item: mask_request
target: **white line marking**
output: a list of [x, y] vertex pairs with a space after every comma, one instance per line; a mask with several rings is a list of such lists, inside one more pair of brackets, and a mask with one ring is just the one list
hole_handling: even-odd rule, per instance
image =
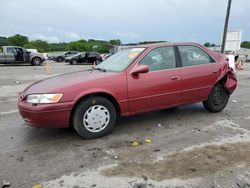
[[19, 111], [17, 110], [9, 110], [11, 111], [4, 112], [0, 112], [0, 115], [5, 115], [9, 114], [16, 113]]

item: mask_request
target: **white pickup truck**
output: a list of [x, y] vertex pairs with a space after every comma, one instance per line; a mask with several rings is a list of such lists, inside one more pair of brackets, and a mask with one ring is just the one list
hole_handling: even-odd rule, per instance
[[45, 61], [45, 59], [43, 55], [39, 53], [30, 52], [28, 51], [24, 48], [16, 46], [2, 46], [2, 48], [0, 48], [0, 63], [3, 64], [8, 64], [13, 63], [17, 64], [22, 63], [29, 63], [32, 65], [41, 65], [41, 63]]

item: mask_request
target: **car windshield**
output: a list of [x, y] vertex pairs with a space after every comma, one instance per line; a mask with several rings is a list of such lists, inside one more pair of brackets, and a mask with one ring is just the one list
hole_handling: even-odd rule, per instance
[[101, 63], [95, 68], [100, 69], [113, 72], [119, 72], [125, 70], [139, 55], [143, 52], [145, 48], [131, 48], [129, 49], [125, 49], [118, 52], [107, 59]]

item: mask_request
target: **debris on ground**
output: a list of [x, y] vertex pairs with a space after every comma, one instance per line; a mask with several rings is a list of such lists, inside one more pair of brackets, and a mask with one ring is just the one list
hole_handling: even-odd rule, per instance
[[145, 139], [144, 141], [147, 143], [151, 143], [153, 141], [150, 139]]
[[119, 156], [114, 156], [115, 159], [119, 158], [117, 157]]
[[20, 157], [16, 159], [18, 162], [23, 162], [24, 160], [24, 158], [22, 157]]
[[159, 123], [156, 125], [156, 127], [161, 128], [162, 125]]
[[31, 187], [34, 188], [42, 188], [42, 185], [40, 184], [35, 184]]
[[232, 100], [233, 103], [237, 103], [239, 101], [235, 100]]
[[192, 132], [198, 131], [199, 133], [201, 130], [197, 128], [193, 128]]
[[100, 148], [96, 147], [92, 148], [86, 150], [88, 151], [99, 150], [97, 151], [102, 150]]
[[158, 149], [155, 149], [154, 152], [160, 152], [162, 150]]
[[130, 146], [138, 146], [144, 144], [142, 142], [138, 141], [126, 141], [126, 143]]
[[2, 184], [2, 188], [10, 187], [10, 182], [6, 181], [8, 180], [3, 180]]
[[19, 81], [15, 81], [15, 84], [21, 84], [21, 82]]

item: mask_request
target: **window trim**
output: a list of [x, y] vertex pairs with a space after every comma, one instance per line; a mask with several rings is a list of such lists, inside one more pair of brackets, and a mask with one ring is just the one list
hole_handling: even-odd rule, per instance
[[[203, 49], [198, 46], [194, 45], [176, 45], [177, 55], [178, 53], [178, 58], [180, 62], [180, 67], [184, 67], [182, 68], [189, 67], [198, 66], [211, 64], [211, 63], [215, 63], [216, 62], [212, 56]], [[179, 48], [179, 46], [190, 46], [195, 47], [201, 50], [208, 55], [210, 59], [210, 63], [203, 64], [192, 65], [188, 66], [183, 66], [182, 60]]]
[[177, 63], [177, 53], [175, 47], [177, 46], [171, 45], [168, 46], [161, 46], [153, 48], [146, 53], [143, 58], [140, 59], [137, 64], [140, 65], [142, 60], [151, 52], [154, 50], [159, 49], [157, 48], [161, 48], [172, 47], [174, 51], [175, 59], [175, 67], [173, 68], [165, 69], [153, 70], [149, 70], [149, 74], [151, 72], [163, 71], [172, 70], [180, 67], [176, 66], [180, 63]]

